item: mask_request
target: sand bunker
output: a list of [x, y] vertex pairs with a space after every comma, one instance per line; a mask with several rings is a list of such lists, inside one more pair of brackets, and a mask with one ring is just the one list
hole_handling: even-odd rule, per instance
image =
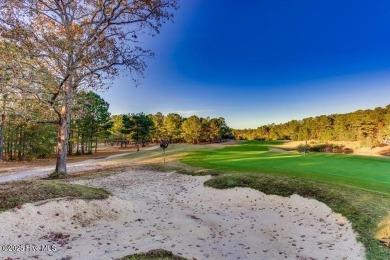
[[317, 201], [294, 195], [289, 198], [270, 196], [248, 188], [221, 190], [204, 187], [203, 183], [211, 177], [196, 177], [186, 176], [171, 172], [165, 173], [129, 170], [130, 171], [98, 179], [78, 181], [77, 183], [98, 187], [104, 187], [115, 195], [104, 201], [88, 201], [63, 199], [40, 203], [24, 205], [21, 209], [17, 209], [0, 214], [0, 244], [56, 245], [56, 251], [34, 252], [1, 252], [1, 256], [16, 259], [36, 259], [59, 259], [69, 257], [69, 259], [114, 259], [130, 254], [161, 248], [191, 259], [364, 259], [364, 248], [356, 239], [350, 224], [343, 216], [333, 213], [329, 207]]

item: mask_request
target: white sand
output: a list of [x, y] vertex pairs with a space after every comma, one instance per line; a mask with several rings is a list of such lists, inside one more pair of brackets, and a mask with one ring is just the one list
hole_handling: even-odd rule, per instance
[[[112, 192], [115, 196], [103, 201], [88, 201], [64, 199], [35, 204], [26, 204], [22, 208], [0, 214], [0, 244], [53, 244], [57, 246], [57, 252], [26, 252], [14, 253], [0, 252], [0, 256], [16, 259], [27, 259], [36, 256], [40, 259], [58, 259], [69, 256], [73, 259], [115, 259], [129, 254], [162, 248], [191, 259], [360, 259], [364, 259], [364, 248], [356, 239], [350, 224], [344, 217], [334, 213], [325, 204], [295, 195], [287, 198], [276, 196], [268, 196], [260, 192], [246, 188], [220, 190], [204, 187], [203, 183], [210, 177], [193, 177], [172, 173], [162, 173], [130, 170], [126, 172], [94, 180], [77, 181], [81, 183], [97, 187], [103, 187]], [[59, 237], [55, 242], [49, 242], [51, 232], [61, 233], [70, 237]]]

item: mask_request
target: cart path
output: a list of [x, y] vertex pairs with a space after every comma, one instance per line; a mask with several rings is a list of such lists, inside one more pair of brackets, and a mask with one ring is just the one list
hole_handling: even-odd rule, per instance
[[[35, 179], [44, 178], [54, 171], [55, 166], [49, 166], [41, 167], [43, 166], [32, 167], [26, 166], [22, 166], [14, 170], [14, 169], [9, 172], [0, 174], [0, 183], [12, 181], [23, 180], [30, 180]], [[131, 154], [136, 153], [136, 151], [132, 151], [130, 152], [117, 154], [108, 156], [104, 158], [96, 159], [90, 159], [83, 161], [71, 163], [67, 163], [67, 171], [69, 174], [74, 173], [81, 171], [89, 170], [98, 169], [110, 163], [111, 158], [112, 159]], [[158, 149], [160, 145], [158, 145], [144, 149], [142, 151], [154, 150]]]

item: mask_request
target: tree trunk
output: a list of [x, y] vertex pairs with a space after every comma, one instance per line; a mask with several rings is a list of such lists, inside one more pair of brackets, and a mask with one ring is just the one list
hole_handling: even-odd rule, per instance
[[[10, 150], [11, 144], [10, 146], [11, 142], [10, 133], [7, 134], [5, 131], [4, 135], [4, 140], [7, 139], [7, 142], [6, 157], [9, 161], [10, 159]], [[11, 126], [10, 116], [9, 118], [8, 116], [8, 127]], [[5, 138], [6, 134], [7, 136], [7, 138]], [[8, 130], [7, 132], [9, 132]]]
[[7, 95], [4, 95], [3, 106], [1, 118], [2, 122], [1, 121], [0, 134], [0, 161], [1, 163], [4, 159], [3, 157], [4, 143], [5, 136], [6, 122], [6, 115], [5, 111], [6, 105], [6, 101]]
[[71, 156], [73, 151], [73, 146], [71, 141], [69, 141], [68, 144], [68, 156]]
[[55, 172], [59, 172], [62, 176], [67, 174], [66, 163], [68, 144], [67, 140], [68, 138], [68, 132], [67, 115], [66, 117], [67, 112], [66, 105], [64, 105], [61, 109], [61, 117], [59, 123], [58, 129], [57, 150], [57, 159]]
[[23, 130], [23, 123], [21, 123], [19, 129], [18, 142], [17, 140], [18, 144], [18, 160], [21, 161], [22, 159], [22, 150], [23, 144], [22, 146]]
[[[8, 149], [8, 160], [12, 161], [13, 159], [14, 142], [14, 131], [9, 131], [10, 129], [8, 131], [8, 145], [7, 143]], [[8, 120], [8, 125], [11, 126], [11, 118], [9, 115]], [[16, 127], [15, 124], [14, 127]]]
[[84, 155], [85, 153], [86, 146], [85, 145], [85, 136], [83, 133], [81, 136], [81, 154]]
[[92, 136], [90, 136], [89, 139], [89, 149], [88, 153], [91, 154], [92, 154], [93, 144]]
[[77, 135], [77, 143], [76, 147], [77, 145], [76, 150], [76, 155], [79, 155], [80, 153], [80, 147], [79, 149], [80, 145], [80, 136], [78, 132]]
[[67, 82], [65, 85], [65, 102], [62, 106], [59, 114], [60, 118], [58, 127], [59, 127], [58, 131], [57, 150], [57, 159], [55, 171], [64, 177], [67, 173], [66, 164], [68, 146], [69, 134], [70, 116], [71, 108], [70, 103], [71, 105], [72, 95], [71, 82]]
[[0, 162], [2, 162], [4, 160], [3, 155], [4, 144], [5, 130], [5, 114], [4, 112], [1, 116], [1, 120], [0, 137]]
[[73, 138], [73, 132], [72, 130], [68, 130], [70, 131], [69, 135], [68, 146], [68, 156], [71, 156], [73, 151], [73, 141], [71, 141]]

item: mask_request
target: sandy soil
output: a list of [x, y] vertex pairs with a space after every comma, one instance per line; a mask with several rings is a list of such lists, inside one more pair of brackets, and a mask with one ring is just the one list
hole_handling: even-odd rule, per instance
[[[29, 166], [21, 167], [17, 167], [5, 173], [0, 174], [0, 183], [3, 182], [13, 181], [20, 180], [28, 180], [33, 179], [44, 178], [54, 171], [55, 165], [44, 167], [33, 167]], [[70, 174], [78, 172], [97, 169], [106, 167], [117, 163], [111, 160], [112, 159], [127, 155], [127, 154], [136, 153], [136, 151], [130, 151], [132, 152], [121, 153], [107, 156], [102, 158], [92, 159], [76, 162], [71, 163], [67, 163], [67, 172]], [[142, 150], [154, 150], [159, 148], [159, 145], [151, 146]]]
[[0, 244], [56, 245], [57, 251], [47, 252], [1, 252], [2, 256], [14, 259], [30, 259], [36, 257], [43, 259], [113, 259], [134, 253], [160, 248], [168, 250], [191, 259], [364, 259], [364, 248], [357, 240], [349, 222], [341, 215], [333, 213], [324, 203], [294, 195], [289, 198], [274, 196], [268, 196], [260, 192], [247, 188], [220, 190], [204, 187], [202, 183], [211, 177], [194, 177], [182, 175], [173, 172], [165, 173], [129, 169], [125, 172], [98, 179], [76, 181], [79, 183], [97, 187], [104, 187], [115, 195], [104, 201], [89, 201], [60, 199], [45, 203], [27, 204], [17, 209], [0, 214]]
[[[131, 146], [123, 147], [117, 146], [105, 145], [102, 143], [98, 143], [98, 149], [97, 153], [80, 155], [72, 155], [67, 157], [67, 163], [76, 163], [92, 159], [103, 159], [109, 156], [113, 155], [124, 154], [136, 151], [136, 146]], [[2, 173], [13, 172], [23, 170], [30, 168], [36, 168], [49, 167], [55, 165], [56, 161], [55, 156], [50, 158], [38, 159], [31, 161], [6, 161], [0, 163], [0, 174]], [[141, 150], [149, 148], [156, 145], [150, 144], [145, 148], [141, 148]]]
[[[332, 141], [327, 143], [343, 146], [347, 148], [349, 148], [353, 150], [353, 154], [359, 155], [372, 156], [382, 156], [386, 157], [390, 156], [390, 145], [385, 145], [381, 147], [376, 147], [372, 149], [367, 148], [365, 147], [361, 147], [361, 145], [359, 141]], [[305, 141], [287, 141], [282, 144], [283, 145], [278, 146], [278, 147], [286, 149], [295, 149], [300, 145], [305, 145]], [[311, 141], [308, 141], [308, 145], [318, 144], [321, 142], [309, 140]]]

